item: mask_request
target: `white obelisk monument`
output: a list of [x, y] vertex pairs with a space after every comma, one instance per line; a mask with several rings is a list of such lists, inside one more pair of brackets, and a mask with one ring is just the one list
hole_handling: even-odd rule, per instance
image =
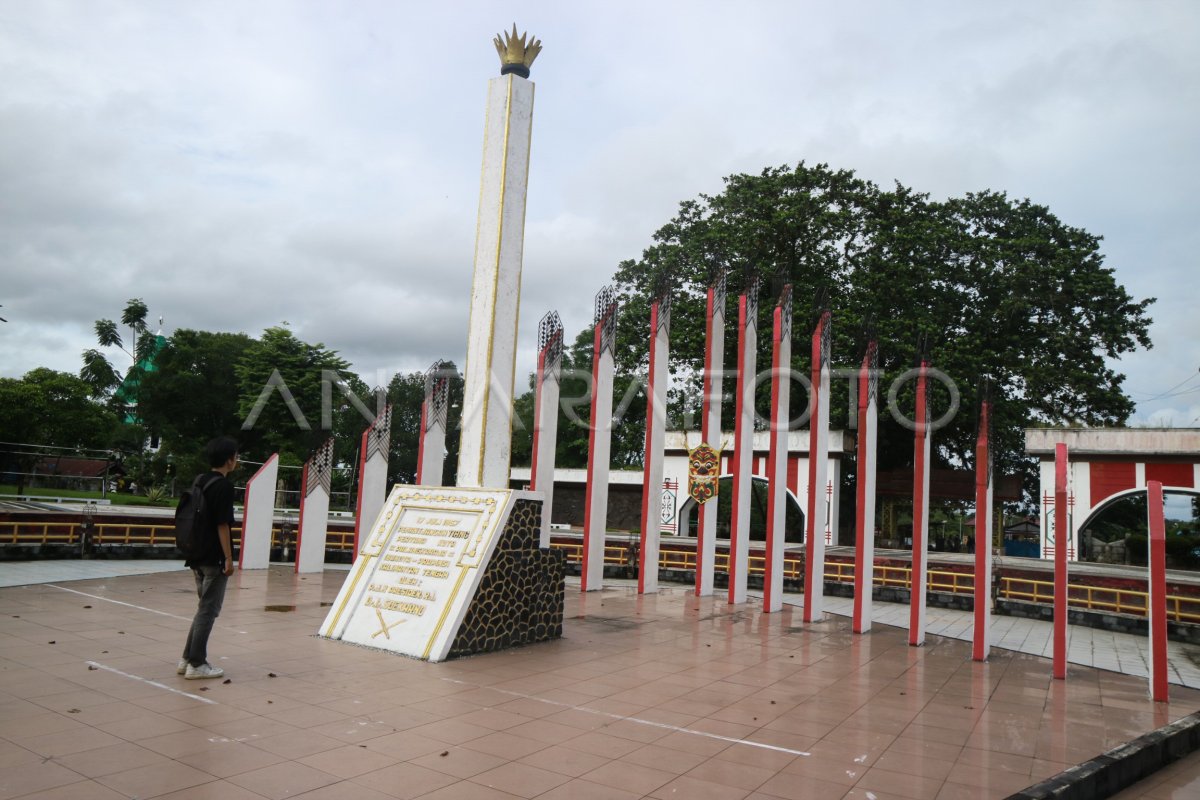
[[517, 36], [515, 24], [511, 32], [493, 40], [502, 62], [501, 75], [489, 82], [467, 354], [465, 367], [463, 414], [457, 477], [458, 487], [508, 488], [511, 451], [512, 405], [526, 201], [535, 85], [528, 81], [530, 66], [542, 48], [536, 37]]

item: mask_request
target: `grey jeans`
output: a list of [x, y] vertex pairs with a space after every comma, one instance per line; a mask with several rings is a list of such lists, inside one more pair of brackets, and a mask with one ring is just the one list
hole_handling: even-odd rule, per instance
[[197, 667], [207, 662], [207, 645], [210, 633], [222, 607], [228, 578], [221, 567], [212, 564], [193, 568], [198, 598], [198, 607], [188, 634], [182, 657], [191, 665]]

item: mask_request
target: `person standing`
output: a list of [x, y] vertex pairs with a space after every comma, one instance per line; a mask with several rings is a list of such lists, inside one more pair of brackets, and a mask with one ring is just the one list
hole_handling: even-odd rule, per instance
[[234, 486], [227, 476], [238, 466], [238, 444], [232, 437], [220, 437], [209, 442], [205, 449], [205, 456], [211, 468], [210, 472], [197, 478], [209, 512], [207, 529], [201, 533], [206, 542], [202, 555], [186, 560], [185, 565], [193, 570], [198, 598], [198, 606], [188, 634], [177, 672], [189, 680], [219, 678], [225, 671], [208, 663], [207, 646], [210, 633], [222, 607], [228, 578], [234, 573], [231, 527], [234, 522]]

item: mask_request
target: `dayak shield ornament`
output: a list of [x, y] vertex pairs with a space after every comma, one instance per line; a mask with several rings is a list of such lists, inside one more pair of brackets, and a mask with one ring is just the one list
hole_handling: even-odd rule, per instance
[[689, 451], [689, 494], [698, 504], [702, 504], [717, 496], [719, 483], [720, 469], [720, 452], [706, 443], [701, 443], [694, 449]]

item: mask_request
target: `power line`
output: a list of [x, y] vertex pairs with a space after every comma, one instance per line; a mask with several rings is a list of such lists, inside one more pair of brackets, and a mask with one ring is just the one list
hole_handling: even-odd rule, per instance
[[1200, 369], [1198, 372], [1191, 375], [1182, 381], [1159, 394], [1145, 399], [1139, 402], [1149, 402], [1175, 395], [1172, 395], [1171, 393], [1200, 376]]

